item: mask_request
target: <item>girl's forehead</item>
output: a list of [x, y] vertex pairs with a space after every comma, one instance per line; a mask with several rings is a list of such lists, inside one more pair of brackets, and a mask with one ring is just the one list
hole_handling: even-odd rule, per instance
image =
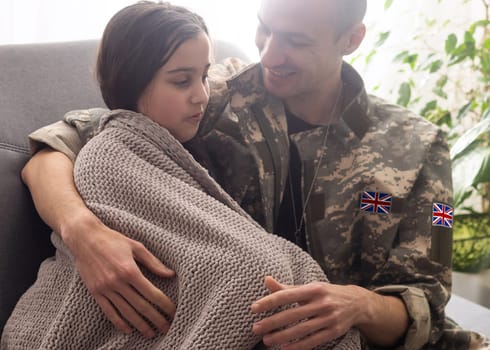
[[204, 32], [201, 32], [194, 37], [184, 41], [169, 58], [167, 62], [160, 68], [165, 72], [199, 70], [209, 65], [211, 61], [211, 55], [212, 53], [210, 39]]

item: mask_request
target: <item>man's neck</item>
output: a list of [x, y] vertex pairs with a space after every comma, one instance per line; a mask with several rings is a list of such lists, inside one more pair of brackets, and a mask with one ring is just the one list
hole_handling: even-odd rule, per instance
[[338, 119], [342, 108], [341, 103], [343, 83], [340, 78], [328, 85], [322, 90], [313, 91], [310, 93], [284, 100], [285, 102], [286, 108], [297, 117], [310, 124], [317, 125], [327, 125], [331, 123], [335, 123]]

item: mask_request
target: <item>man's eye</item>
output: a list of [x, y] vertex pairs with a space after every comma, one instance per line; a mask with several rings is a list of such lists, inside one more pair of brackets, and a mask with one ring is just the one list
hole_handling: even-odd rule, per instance
[[289, 45], [293, 46], [294, 47], [304, 47], [308, 45], [308, 44], [302, 41], [295, 40], [293, 39], [289, 39], [288, 41]]
[[258, 31], [267, 36], [271, 34], [269, 28], [268, 28], [262, 24], [259, 24], [258, 27]]

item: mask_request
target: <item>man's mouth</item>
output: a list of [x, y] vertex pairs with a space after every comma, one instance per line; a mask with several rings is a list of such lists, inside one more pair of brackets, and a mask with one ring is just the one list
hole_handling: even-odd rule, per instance
[[295, 74], [294, 73], [294, 72], [290, 70], [279, 70], [270, 68], [266, 68], [266, 69], [270, 74], [272, 77], [277, 78], [287, 78]]

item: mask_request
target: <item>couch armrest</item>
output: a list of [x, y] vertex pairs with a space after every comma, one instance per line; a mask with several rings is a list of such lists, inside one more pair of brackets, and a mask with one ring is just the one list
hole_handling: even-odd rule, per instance
[[461, 327], [481, 333], [490, 338], [490, 309], [475, 303], [453, 293], [449, 302], [446, 308], [446, 314], [460, 325]]

